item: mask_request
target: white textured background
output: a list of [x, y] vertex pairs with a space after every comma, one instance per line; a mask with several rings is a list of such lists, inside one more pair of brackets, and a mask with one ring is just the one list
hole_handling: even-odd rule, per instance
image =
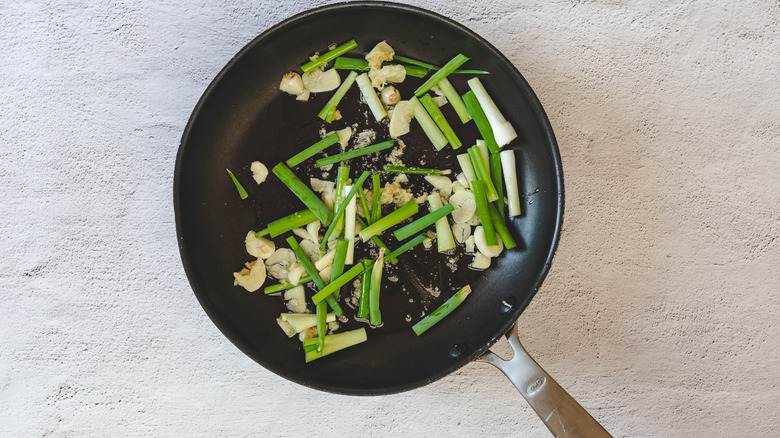
[[[179, 139], [192, 108], [213, 77], [240, 47], [274, 23], [318, 4], [314, 2], [222, 1], [53, 2], [2, 0], [0, 6], [0, 300], [0, 436], [303, 436], [323, 432], [320, 436], [547, 436], [546, 429], [505, 378], [488, 365], [473, 364], [427, 387], [401, 395], [373, 398], [335, 396], [308, 390], [272, 375], [243, 355], [218, 332], [193, 297], [180, 264], [173, 221], [172, 176]], [[776, 1], [508, 1], [432, 0], [421, 4], [469, 26], [502, 50], [527, 78], [548, 112], [562, 151], [566, 183], [566, 210], [563, 237], [548, 280], [520, 319], [523, 343], [539, 362], [616, 436], [776, 436], [780, 427], [780, 244], [780, 4]]]

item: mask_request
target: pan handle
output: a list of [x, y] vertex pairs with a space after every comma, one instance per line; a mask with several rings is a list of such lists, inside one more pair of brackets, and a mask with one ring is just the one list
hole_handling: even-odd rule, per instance
[[611, 435], [554, 380], [543, 370], [525, 350], [519, 341], [516, 322], [508, 334], [508, 341], [514, 352], [512, 360], [504, 360], [489, 350], [475, 360], [489, 363], [500, 369], [512, 382], [526, 400], [543, 421], [555, 437], [611, 437]]

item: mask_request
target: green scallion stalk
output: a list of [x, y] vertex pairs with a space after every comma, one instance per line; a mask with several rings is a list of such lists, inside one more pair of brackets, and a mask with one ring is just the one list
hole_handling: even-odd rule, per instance
[[359, 236], [364, 242], [372, 236], [380, 234], [384, 231], [394, 226], [404, 220], [412, 216], [418, 212], [418, 207], [414, 200], [407, 203], [403, 206], [383, 217], [371, 225], [359, 232]]
[[380, 176], [377, 174], [373, 174], [372, 180], [373, 198], [373, 204], [371, 212], [372, 216], [371, 224], [375, 223], [381, 216], [381, 197], [383, 189], [381, 187]]
[[491, 246], [497, 244], [495, 228], [490, 214], [489, 205], [486, 195], [483, 181], [479, 180], [474, 180], [472, 183], [472, 191], [475, 197], [477, 209], [481, 224], [484, 230], [486, 243]]
[[357, 317], [363, 319], [368, 319], [369, 315], [369, 305], [370, 299], [369, 295], [370, 291], [370, 279], [371, 275], [370, 271], [366, 270], [362, 275], [359, 302]]
[[492, 183], [491, 176], [487, 163], [483, 162], [482, 155], [476, 145], [468, 149], [468, 154], [475, 173], [478, 180], [484, 183], [484, 186], [488, 201], [491, 202], [498, 200], [497, 192]]
[[[290, 324], [291, 327], [298, 333], [299, 333], [309, 328], [317, 325], [317, 315], [309, 313], [281, 313], [279, 319]], [[336, 321], [336, 316], [333, 312], [326, 315], [326, 322], [332, 322]]]
[[461, 97], [447, 78], [444, 78], [437, 84], [458, 115], [462, 123], [465, 123], [471, 120], [471, 116], [468, 111]]
[[394, 233], [396, 239], [400, 241], [420, 232], [429, 226], [434, 224], [439, 219], [443, 218], [454, 210], [454, 206], [449, 204], [435, 210], [407, 225], [398, 229]]
[[378, 122], [385, 118], [387, 114], [380, 100], [375, 91], [367, 74], [363, 73], [357, 76], [356, 81], [365, 101], [369, 107], [377, 122]]
[[347, 202], [346, 208], [344, 212], [344, 238], [348, 240], [348, 244], [345, 263], [350, 265], [353, 264], [354, 258], [354, 251], [356, 230], [357, 208], [357, 193], [362, 192], [362, 184], [366, 180], [364, 178], [363, 181], [359, 181], [361, 184], [353, 186], [345, 186], [344, 190], [349, 190], [351, 193], [353, 189], [358, 188]]
[[316, 162], [317, 167], [321, 167], [369, 154], [381, 151], [390, 148], [394, 146], [394, 140], [390, 140], [357, 149], [355, 149], [342, 153], [319, 159]]
[[369, 222], [370, 225], [371, 221], [371, 213], [368, 207], [368, 203], [364, 193], [364, 190], [362, 188], [357, 192], [358, 194], [358, 198], [360, 202], [361, 208], [363, 211], [365, 219]]
[[494, 227], [499, 236], [503, 242], [504, 246], [507, 250], [511, 249], [517, 246], [516, 242], [512, 236], [507, 226], [503, 215], [498, 212], [494, 205], [490, 205], [489, 208], [491, 217], [493, 221]]
[[[394, 55], [393, 59], [401, 62], [418, 66], [431, 70], [440, 70], [441, 67], [420, 61], [415, 60], [410, 58]], [[452, 71], [453, 74], [490, 74], [490, 71], [480, 70], [459, 70]]]
[[338, 142], [339, 140], [338, 134], [334, 133], [324, 138], [295, 155], [286, 161], [287, 166], [290, 168], [294, 167], [328, 147]]
[[[343, 274], [349, 245], [349, 241], [346, 239], [338, 239], [336, 245], [334, 260], [332, 265], [331, 276], [329, 280], [329, 283], [334, 281]], [[337, 301], [340, 297], [340, 287], [332, 295]]]
[[[378, 238], [379, 237], [375, 235], [371, 237], [371, 239], [379, 248], [384, 248], [389, 251], [389, 249], [386, 244], [385, 244]], [[357, 218], [357, 220], [361, 225], [362, 229], [367, 227], [367, 225], [364, 221], [359, 218]], [[394, 265], [397, 261], [396, 259], [392, 259], [388, 258]]]
[[481, 139], [476, 139], [475, 145], [479, 151], [482, 159], [482, 162], [486, 164], [489, 171], [489, 161], [490, 153], [485, 140]]
[[[344, 57], [340, 57], [335, 60], [334, 65], [334, 69], [364, 71], [369, 71], [371, 68], [366, 60], [362, 59]], [[408, 76], [417, 77], [421, 78], [428, 74], [428, 69], [413, 65], [403, 65]], [[393, 65], [392, 63], [383, 65]]]
[[500, 157], [507, 194], [509, 216], [518, 216], [522, 214], [522, 209], [520, 201], [518, 185], [518, 178], [514, 151], [508, 149], [500, 152]]
[[402, 254], [416, 246], [420, 244], [426, 239], [426, 235], [419, 235], [411, 240], [410, 240], [395, 250], [391, 251], [390, 253], [386, 258], [389, 260], [391, 260], [398, 257]]
[[517, 133], [510, 123], [506, 120], [484, 87], [479, 79], [475, 77], [468, 80], [467, 83], [473, 92], [489, 123], [492, 129], [497, 146], [502, 147], [517, 138]]
[[437, 105], [432, 99], [430, 95], [426, 93], [418, 99], [420, 102], [430, 115], [453, 149], [457, 149], [462, 146], [462, 144]]
[[458, 69], [453, 72], [453, 74], [478, 74], [489, 75], [490, 73], [489, 71], [476, 69]]
[[468, 153], [466, 153], [457, 155], [457, 159], [460, 165], [461, 169], [465, 176], [469, 184], [469, 188], [471, 185], [471, 181], [477, 179], [476, 174], [473, 167], [470, 159]]
[[434, 311], [412, 327], [413, 331], [419, 336], [452, 312], [456, 308], [462, 303], [471, 292], [471, 287], [467, 285], [458, 291], [449, 299]]
[[362, 260], [346, 272], [331, 282], [312, 297], [312, 300], [315, 304], [327, 299], [329, 297], [343, 286], [354, 279], [358, 275], [362, 273], [370, 264], [370, 262], [366, 260]]
[[355, 81], [358, 75], [356, 72], [352, 71], [348, 75], [342, 82], [338, 89], [326, 104], [324, 108], [318, 113], [318, 117], [327, 122], [327, 123], [331, 123], [335, 116], [338, 104]]
[[[446, 217], [442, 217], [435, 222], [437, 238], [437, 250], [441, 253], [450, 251], [454, 249], [456, 245], [449, 223]], [[432, 212], [442, 208], [442, 203], [441, 198], [438, 192], [434, 192], [428, 195], [429, 210]]]
[[324, 235], [321, 243], [320, 250], [324, 251], [327, 246], [327, 242], [336, 227], [336, 224], [340, 219], [344, 213], [350, 201], [355, 195], [360, 188], [363, 182], [367, 179], [370, 174], [368, 171], [364, 171], [355, 184], [341, 202], [334, 215], [333, 220]]
[[491, 178], [497, 193], [499, 199], [495, 203], [502, 218], [504, 215], [504, 192], [503, 187], [502, 166], [499, 154], [492, 154], [489, 159], [489, 163]]
[[379, 255], [373, 266], [371, 273], [369, 296], [369, 321], [372, 326], [379, 326], [382, 324], [382, 320], [380, 308], [380, 297], [382, 276], [384, 264], [384, 249], [380, 249]]
[[[344, 164], [341, 164], [338, 169], [337, 174], [334, 205], [334, 210], [338, 210], [338, 209], [342, 202], [345, 194], [343, 189], [349, 179], [350, 167]], [[336, 224], [332, 233], [336, 236], [340, 235], [344, 228], [344, 221], [343, 216], [337, 220], [334, 220], [331, 225], [334, 223]], [[328, 239], [323, 239], [324, 243]]]
[[274, 285], [266, 286], [264, 289], [264, 294], [270, 294], [283, 291], [312, 281], [311, 277], [305, 276], [299, 280], [297, 284], [293, 284], [289, 282], [285, 281], [279, 283]]
[[319, 219], [323, 225], [329, 225], [331, 221], [332, 212], [322, 201], [317, 195], [313, 193], [309, 187], [302, 182], [284, 163], [278, 163], [272, 170], [287, 187], [313, 212], [317, 219]]
[[387, 172], [407, 174], [435, 175], [446, 175], [450, 174], [450, 170], [444, 170], [424, 168], [414, 167], [395, 166], [391, 165], [384, 165], [383, 170]]
[[[311, 210], [307, 209], [292, 214], [280, 219], [274, 221], [269, 224], [265, 231], [273, 238], [287, 232], [315, 221], [317, 218]], [[258, 237], [262, 237], [259, 232], [255, 234]]]
[[493, 131], [488, 120], [479, 104], [478, 100], [472, 91], [467, 91], [462, 97], [465, 105], [468, 111], [475, 123], [481, 135], [486, 142], [491, 153], [497, 153], [500, 149], [496, 142]]
[[[305, 340], [303, 344], [305, 352], [305, 360], [307, 363], [338, 351], [348, 348], [366, 341], [367, 335], [365, 328], [361, 328], [341, 333], [326, 336], [324, 340], [324, 346], [321, 353], [316, 351], [316, 347], [317, 339], [314, 338]], [[315, 348], [310, 347], [315, 344]]]
[[232, 172], [228, 169], [226, 169], [239, 194], [242, 200], [247, 198], [248, 197], [248, 193], [246, 191], [236, 178]]
[[[316, 268], [310, 260], [305, 254], [298, 243], [294, 236], [289, 236], [286, 240], [288, 244], [295, 254], [304, 268], [320, 291], [321, 291], [327, 286], [320, 276]], [[340, 306], [333, 296], [329, 295], [324, 298], [331, 307], [336, 315], [339, 319], [343, 313], [343, 312]], [[318, 300], [315, 304], [319, 302]]]
[[324, 345], [324, 340], [327, 330], [327, 306], [326, 302], [319, 302], [316, 306], [317, 329], [318, 337], [317, 348], [316, 348], [319, 353], [321, 353]]
[[357, 44], [355, 40], [351, 40], [326, 53], [319, 56], [314, 60], [313, 60], [301, 65], [302, 72], [309, 72], [326, 63], [344, 54], [357, 47]]
[[458, 54], [451, 60], [437, 71], [422, 85], [416, 90], [414, 94], [419, 97], [435, 85], [454, 71], [461, 65], [470, 59], [462, 54]]
[[441, 150], [449, 142], [420, 102], [416, 96], [409, 100], [413, 104], [414, 119], [418, 122], [436, 150]]

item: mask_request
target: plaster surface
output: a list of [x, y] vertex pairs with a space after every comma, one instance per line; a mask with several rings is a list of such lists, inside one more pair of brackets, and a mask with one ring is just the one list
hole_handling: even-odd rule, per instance
[[[0, 246], [5, 254], [0, 260], [0, 435], [7, 437], [62, 436], [306, 436], [316, 434], [351, 436], [549, 436], [544, 426], [498, 369], [474, 363], [423, 389], [388, 397], [358, 398], [319, 393], [281, 379], [244, 356], [211, 323], [189, 289], [177, 252], [171, 192], [174, 162], [180, 137], [194, 104], [223, 65], [252, 38], [279, 21], [321, 3], [308, 1], [138, 2], [0, 1]], [[465, 24], [499, 48], [529, 81], [547, 111], [560, 144], [566, 184], [566, 209], [563, 234], [549, 277], [519, 321], [522, 341], [531, 354], [616, 437], [775, 436], [780, 428], [780, 329], [780, 177], [780, 7], [776, 1], [494, 1], [412, 1]]]

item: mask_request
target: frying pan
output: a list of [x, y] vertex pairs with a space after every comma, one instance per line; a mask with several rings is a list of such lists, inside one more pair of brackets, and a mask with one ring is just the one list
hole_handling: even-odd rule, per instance
[[[554, 433], [562, 435], [609, 435], [525, 353], [518, 339], [515, 322], [539, 288], [548, 271], [560, 234], [563, 210], [563, 180], [559, 151], [549, 122], [535, 94], [514, 66], [488, 42], [458, 23], [428, 11], [404, 5], [370, 2], [331, 5], [301, 13], [264, 32], [240, 51], [217, 76], [197, 104], [185, 130], [177, 157], [174, 181], [174, 203], [180, 251], [186, 274], [200, 304], [219, 329], [243, 352], [274, 373], [305, 386], [329, 392], [356, 395], [392, 394], [426, 385], [477, 359], [498, 366], [512, 381]], [[281, 76], [304, 62], [316, 50], [352, 39], [360, 43], [355, 55], [386, 39], [401, 55], [441, 65], [460, 52], [471, 58], [467, 67], [488, 70], [482, 81], [520, 136], [509, 145], [516, 153], [521, 192], [527, 193], [524, 215], [511, 219], [510, 228], [520, 244], [493, 261], [493, 267], [480, 273], [463, 268], [451, 273], [441, 271], [445, 256], [420, 248], [400, 258], [397, 281], [388, 281], [382, 293], [382, 307], [387, 323], [380, 329], [370, 329], [368, 342], [306, 364], [300, 342], [286, 337], [275, 321], [284, 308], [279, 298], [248, 292], [232, 285], [232, 273], [249, 260], [242, 243], [246, 232], [303, 207], [272, 174], [261, 186], [252, 181], [248, 163], [258, 160], [270, 167], [318, 140], [322, 122], [316, 116], [330, 94], [316, 95], [304, 104], [277, 90]], [[453, 150], [433, 156], [431, 146], [415, 127], [404, 139], [406, 145], [405, 164], [457, 169]], [[462, 306], [422, 336], [416, 336], [409, 328], [428, 310], [435, 308], [450, 296], [456, 287], [470, 282], [474, 291]], [[372, 123], [354, 85], [340, 106], [343, 118], [332, 125], [336, 130], [357, 120], [363, 125]], [[487, 349], [506, 333], [516, 354], [506, 362]], [[232, 169], [251, 195], [244, 201], [238, 197], [225, 169]], [[455, 127], [459, 136], [470, 141], [478, 135], [473, 123]], [[353, 171], [377, 166], [376, 158], [351, 161]], [[467, 90], [465, 75], [451, 75], [451, 80], [460, 93]], [[400, 92], [407, 97], [417, 84], [412, 77]], [[309, 177], [314, 169], [305, 165], [294, 170]], [[423, 179], [409, 180], [414, 190], [423, 190]], [[457, 120], [448, 105], [442, 108], [449, 120]], [[462, 268], [469, 261], [464, 257], [453, 262]]]

